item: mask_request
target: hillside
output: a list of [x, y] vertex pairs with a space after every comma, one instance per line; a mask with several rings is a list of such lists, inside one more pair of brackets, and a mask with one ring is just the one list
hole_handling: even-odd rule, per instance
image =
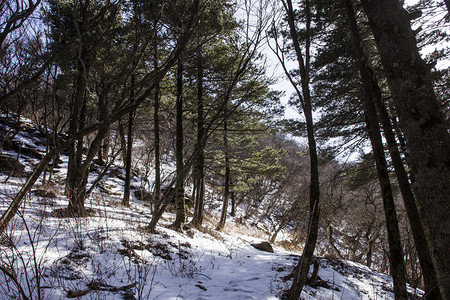
[[[282, 299], [284, 293], [291, 283], [291, 273], [299, 258], [299, 253], [287, 250], [277, 245], [273, 245], [274, 253], [257, 250], [249, 244], [266, 240], [267, 236], [259, 227], [237, 221], [242, 212], [238, 209], [236, 218], [229, 217], [225, 230], [221, 232], [214, 230], [220, 214], [218, 210], [209, 213], [202, 231], [190, 228], [183, 233], [168, 229], [176, 216], [170, 212], [165, 213], [155, 233], [146, 232], [146, 226], [150, 222], [151, 209], [147, 202], [137, 199], [133, 193], [130, 208], [120, 205], [124, 173], [119, 164], [113, 165], [86, 202], [91, 216], [83, 218], [62, 217], [60, 213], [68, 204], [63, 192], [68, 157], [63, 155], [49, 183], [40, 178], [1, 240], [0, 253], [0, 299], [64, 299], [68, 298], [91, 299]], [[303, 299], [393, 299], [391, 278], [354, 262], [320, 257], [318, 277], [314, 287], [307, 286], [302, 295]], [[5, 211], [26, 178], [45, 151], [42, 135], [31, 121], [22, 119], [21, 129], [9, 142], [9, 147], [4, 147], [0, 156], [1, 188], [0, 211]], [[101, 167], [93, 164], [90, 179], [91, 184], [101, 171]], [[409, 289], [412, 299], [420, 298], [422, 291]], [[3, 133], [12, 129], [10, 123], [4, 123], [0, 126]], [[208, 197], [208, 207], [220, 207], [214, 204], [216, 197]], [[132, 186], [137, 187], [142, 179], [135, 175]]]

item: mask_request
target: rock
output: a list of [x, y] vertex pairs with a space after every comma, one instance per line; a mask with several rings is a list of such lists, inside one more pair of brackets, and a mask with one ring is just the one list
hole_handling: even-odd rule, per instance
[[274, 253], [274, 251], [270, 243], [266, 241], [262, 241], [264, 242], [252, 243], [250, 245], [259, 250], [267, 252]]

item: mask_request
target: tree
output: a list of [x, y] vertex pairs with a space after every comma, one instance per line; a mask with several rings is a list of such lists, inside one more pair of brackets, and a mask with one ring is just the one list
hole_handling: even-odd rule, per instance
[[[199, 6], [199, 1], [193, 1], [188, 18], [190, 20], [176, 41], [170, 49], [166, 59], [161, 64], [159, 69], [150, 71], [143, 76], [140, 80], [140, 84], [143, 88], [132, 106], [122, 101], [115, 103], [111, 108], [104, 121], [94, 123], [68, 137], [59, 147], [54, 148], [48, 153], [44, 157], [35, 168], [24, 185], [14, 198], [12, 202], [0, 219], [0, 232], [3, 232], [18, 210], [25, 196], [34, 184], [40, 175], [53, 158], [66, 149], [76, 140], [91, 133], [97, 133], [92, 144], [96, 147], [91, 147], [86, 157], [84, 167], [88, 167], [100, 145], [111, 124], [117, 121], [143, 103], [153, 91], [157, 83], [161, 81], [176, 62], [178, 58], [188, 44], [192, 29], [195, 25]], [[107, 92], [118, 95], [122, 93], [115, 93], [114, 88], [119, 79], [127, 79], [136, 70], [136, 65], [131, 61], [127, 61], [124, 68], [119, 71], [117, 75], [110, 77], [108, 82], [104, 82], [104, 95], [98, 95], [105, 97]], [[140, 64], [144, 52], [138, 50], [136, 62]], [[146, 47], [144, 42], [144, 50]], [[84, 198], [81, 202], [84, 203]]]
[[[0, 55], [2, 80], [1, 78], [0, 106], [4, 105], [14, 96], [24, 89], [23, 83], [30, 74], [33, 78], [32, 82], [35, 82], [46, 70], [50, 66], [44, 62], [45, 67], [41, 68], [37, 67], [43, 62], [38, 57], [41, 50], [36, 48], [36, 46], [41, 46], [39, 34], [32, 34], [30, 28], [32, 24], [29, 21], [30, 16], [34, 13], [42, 0], [32, 1], [20, 1], [2, 0], [0, 3]], [[31, 83], [26, 86], [31, 86]]]
[[224, 228], [228, 212], [230, 188], [230, 161], [229, 152], [228, 139], [227, 124], [227, 120], [225, 120], [223, 126], [223, 135], [224, 157], [225, 167], [224, 186], [223, 199], [223, 203], [220, 220], [216, 228], [217, 230], [221, 230]]
[[[112, 12], [104, 23], [98, 24], [95, 30], [102, 32], [110, 23], [115, 31], [110, 31], [110, 35], [102, 34], [104, 40], [99, 42], [91, 35], [87, 35], [80, 45], [81, 49], [78, 64], [78, 74], [75, 94], [72, 107], [69, 135], [72, 135], [86, 126], [88, 109], [96, 110], [96, 107], [89, 107], [91, 95], [86, 92], [94, 87], [88, 85], [88, 81], [91, 85], [97, 80], [96, 91], [98, 98], [98, 113], [100, 122], [105, 122], [109, 115], [126, 103], [130, 107], [142, 103], [151, 92], [149, 88], [142, 90], [142, 88], [150, 78], [151, 73], [139, 77], [139, 81], [129, 84], [130, 80], [137, 80], [136, 71], [140, 65], [152, 38], [151, 32], [141, 32], [146, 34], [138, 46], [136, 37], [132, 34], [130, 39], [131, 51], [123, 47], [119, 47], [119, 41], [124, 40], [126, 45], [128, 40], [119, 34], [122, 24], [117, 22], [118, 15], [117, 11], [123, 7], [112, 7]], [[83, 159], [83, 154], [85, 147], [83, 137], [71, 146], [69, 153], [69, 164], [67, 180], [67, 192], [69, 199], [68, 213], [78, 215], [85, 215], [84, 203], [86, 196], [86, 189], [90, 163], [101, 144], [108, 131], [108, 127], [103, 130], [98, 130], [88, 147], [88, 153]], [[89, 2], [80, 4], [82, 24], [66, 34], [74, 34], [81, 30], [89, 30], [91, 10], [95, 10], [97, 6]], [[88, 72], [91, 68], [104, 76], [98, 78], [90, 77]], [[144, 91], [139, 95], [127, 98], [122, 96], [133, 93], [132, 89], [139, 90]], [[126, 52], [131, 52], [128, 60], [117, 59]], [[104, 55], [100, 63], [96, 61], [96, 56]], [[158, 1], [155, 6], [162, 12], [162, 7], [158, 7]], [[146, 6], [145, 9], [154, 9], [153, 6]], [[54, 22], [59, 22], [58, 18], [53, 18]], [[77, 12], [78, 6], [72, 8]], [[179, 33], [178, 37], [182, 37], [183, 33]], [[187, 20], [186, 25], [192, 24]], [[71, 14], [66, 17], [70, 20]], [[55, 28], [57, 35], [59, 29]], [[66, 10], [72, 10], [70, 6]], [[127, 136], [131, 139], [131, 133]], [[157, 29], [152, 27], [153, 32]], [[121, 63], [123, 68], [118, 67]], [[115, 88], [117, 93], [113, 93]], [[127, 148], [131, 150], [131, 145]], [[107, 47], [112, 45], [116, 47]]]
[[367, 67], [368, 63], [360, 46], [362, 42], [358, 32], [358, 28], [351, 0], [347, 0], [345, 3], [347, 10], [347, 15], [352, 35], [355, 54], [357, 61], [361, 83], [362, 83], [364, 108], [366, 117], [367, 128], [372, 147], [382, 193], [389, 244], [390, 258], [390, 268], [394, 283], [394, 294], [396, 299], [408, 299], [406, 288], [405, 269], [398, 220], [387, 165], [377, 114], [375, 103], [375, 97], [381, 98], [381, 94], [377, 83], [374, 79], [373, 75]]
[[5, 46], [4, 43], [8, 35], [21, 27], [37, 8], [41, 1], [42, 0], [31, 1], [33, 0], [25, 1], [20, 1], [2, 0], [0, 3], [1, 18], [0, 29], [0, 44], [2, 48]]
[[[160, 85], [158, 82], [155, 87], [154, 98], [154, 144], [155, 152], [154, 156], [155, 166], [155, 186], [154, 195], [155, 203], [159, 203], [161, 196], [161, 169], [160, 138], [160, 120], [159, 116], [160, 102]], [[153, 47], [154, 55], [153, 59], [154, 69], [158, 70], [159, 67], [158, 62], [158, 34], [156, 33], [154, 40]], [[155, 25], [156, 27], [156, 20]]]
[[361, 2], [367, 16], [375, 38], [383, 67], [387, 73], [387, 80], [392, 96], [400, 127], [404, 135], [408, 149], [413, 173], [416, 180], [414, 187], [420, 211], [422, 215], [429, 248], [433, 254], [433, 263], [436, 270], [440, 291], [443, 299], [450, 299], [450, 257], [448, 253], [450, 242], [450, 220], [447, 216], [450, 212], [450, 186], [446, 183], [450, 177], [450, 137], [448, 131], [448, 125], [440, 108], [433, 89], [429, 66], [422, 60], [418, 51], [413, 31], [410, 25], [410, 17], [407, 11], [403, 9], [400, 3], [380, 1], [365, 1]]
[[183, 121], [183, 64], [179, 59], [177, 67], [176, 80], [177, 81], [176, 85], [177, 89], [176, 96], [176, 150], [175, 148], [176, 156], [176, 168], [177, 180], [175, 184], [175, 197], [176, 215], [176, 219], [173, 226], [179, 230], [182, 230], [186, 217], [185, 197], [184, 184], [184, 178], [177, 174], [181, 174], [184, 166], [184, 146], [183, 138], [184, 140]]
[[[374, 73], [369, 67], [370, 63], [362, 48], [363, 43], [358, 31], [358, 27], [352, 2], [347, 0], [346, 5], [348, 20], [352, 34], [354, 45], [353, 49], [359, 70], [362, 85], [364, 90], [367, 112], [374, 116], [372, 121], [378, 123], [377, 110], [384, 130], [384, 135], [389, 146], [389, 151], [391, 156], [410, 223], [413, 230], [413, 235], [421, 266], [428, 295], [434, 299], [440, 298], [430, 254], [426, 246], [426, 241], [419, 213], [416, 206], [414, 196], [410, 187], [405, 169], [399, 153], [394, 134], [392, 130], [388, 113], [384, 105], [380, 89]], [[401, 253], [391, 254], [398, 260], [403, 256]], [[396, 269], [395, 264], [399, 264], [400, 261], [391, 262], [392, 269]], [[399, 267], [400, 276], [405, 273], [404, 268]], [[400, 277], [400, 284], [404, 285], [403, 281]], [[397, 245], [396, 251], [400, 252]], [[381, 139], [377, 142], [380, 143]]]
[[[240, 94], [238, 98], [233, 98], [235, 92], [240, 86], [241, 80], [245, 79], [248, 84], [258, 87], [258, 78], [263, 72], [257, 72], [258, 77], [246, 78], [254, 68], [254, 60], [259, 58], [258, 53], [260, 44], [264, 38], [264, 33], [267, 26], [267, 18], [263, 13], [263, 5], [257, 7], [260, 18], [256, 19], [256, 25], [246, 24], [244, 29], [240, 28], [242, 36], [235, 34], [230, 38], [220, 42], [225, 43], [230, 43], [232, 46], [224, 48], [232, 50], [228, 54], [227, 61], [231, 61], [229, 68], [225, 74], [226, 76], [220, 82], [224, 84], [214, 90], [214, 99], [212, 99], [212, 109], [209, 110], [209, 115], [204, 116], [209, 120], [204, 127], [204, 134], [200, 142], [197, 142], [191, 153], [185, 161], [184, 165], [181, 171], [177, 173], [168, 185], [172, 187], [179, 180], [185, 180], [198, 158], [199, 154], [205, 148], [208, 137], [220, 127], [225, 119], [239, 107], [243, 103], [251, 98], [253, 89], [246, 88], [244, 92]], [[148, 229], [151, 231], [155, 230], [157, 224], [167, 206], [174, 197], [174, 193], [170, 192], [162, 198], [156, 206], [150, 223]], [[224, 114], [226, 106], [232, 103], [232, 107], [227, 110], [227, 114]], [[212, 17], [216, 18], [218, 14], [212, 14]], [[252, 12], [248, 11], [248, 19]]]
[[[429, 297], [433, 299], [439, 299], [440, 295], [437, 280], [430, 253], [426, 243], [426, 239], [420, 215], [416, 205], [415, 197], [414, 197], [403, 162], [400, 156], [396, 140], [391, 124], [389, 115], [382, 98], [381, 91], [376, 80], [375, 74], [369, 67], [368, 59], [360, 47], [359, 51], [356, 47], [355, 50], [359, 63], [360, 69], [365, 69], [361, 72], [366, 72], [365, 79], [368, 90], [371, 86], [372, 94], [372, 100], [376, 107], [378, 114], [389, 149], [389, 151], [406, 210], [408, 218], [412, 231], [415, 246], [419, 259], [425, 284], [425, 289]], [[357, 36], [357, 32], [354, 31], [355, 46], [361, 45], [361, 39]], [[356, 24], [356, 20], [353, 19], [353, 23]], [[349, 14], [351, 12], [349, 7]]]
[[[309, 150], [310, 162], [310, 212], [307, 239], [301, 259], [296, 269], [293, 282], [288, 294], [288, 299], [298, 299], [305, 283], [307, 279], [309, 268], [313, 255], [318, 235], [319, 225], [319, 200], [320, 194], [317, 149], [313, 125], [312, 106], [310, 87], [310, 52], [312, 33], [311, 27], [312, 23], [312, 12], [311, 3], [307, 0], [302, 3], [304, 6], [303, 11], [305, 28], [303, 35], [305, 44], [303, 53], [300, 44], [300, 38], [296, 24], [297, 21], [296, 14], [293, 8], [292, 1], [288, 0], [282, 2], [288, 25], [288, 34], [292, 43], [296, 59], [299, 66], [300, 87], [298, 87], [292, 76], [288, 71], [281, 53], [284, 49], [280, 49], [277, 39], [274, 50], [277, 55], [288, 78], [294, 87], [301, 107], [305, 117]], [[275, 40], [277, 36], [275, 33]]]
[[194, 192], [193, 190], [194, 212], [193, 217], [191, 222], [194, 227], [200, 227], [203, 221], [205, 189], [205, 166], [204, 149], [201, 149], [201, 142], [205, 133], [204, 130], [204, 114], [203, 95], [204, 85], [203, 83], [204, 71], [202, 47], [200, 47], [198, 52], [197, 61], [197, 111], [197, 138], [196, 142], [199, 149], [199, 154], [194, 167], [193, 175], [194, 185], [193, 183]]
[[[322, 108], [321, 120], [317, 124], [325, 139], [329, 135], [334, 138], [342, 135], [344, 143], [348, 143], [351, 139], [355, 139], [364, 145], [367, 135], [361, 131], [362, 111], [367, 109], [367, 105], [363, 106], [364, 100], [359, 91], [365, 90], [377, 107], [377, 112], [383, 127], [383, 132], [389, 146], [389, 150], [396, 173], [409, 221], [414, 230], [414, 240], [421, 262], [424, 278], [428, 291], [433, 291], [433, 267], [430, 268], [431, 257], [424, 243], [425, 239], [417, 208], [396, 142], [390, 123], [390, 118], [384, 106], [382, 97], [390, 97], [388, 90], [385, 86], [383, 92], [378, 83], [382, 84], [385, 80], [379, 66], [379, 60], [371, 35], [360, 14], [353, 14], [351, 3], [343, 1], [329, 12], [325, 11], [324, 16], [334, 30], [329, 30], [321, 37], [323, 46], [319, 48], [318, 55], [315, 62], [316, 68], [327, 71], [314, 73], [314, 82], [318, 103]], [[356, 18], [360, 21], [357, 25]]]

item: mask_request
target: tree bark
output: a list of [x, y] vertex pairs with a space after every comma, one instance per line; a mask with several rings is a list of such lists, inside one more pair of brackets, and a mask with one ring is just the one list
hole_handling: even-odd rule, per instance
[[[125, 207], [130, 205], [130, 196], [131, 174], [132, 156], [133, 136], [132, 138], [133, 133], [134, 111], [130, 111], [128, 115], [128, 120], [127, 141], [126, 150], [125, 163], [124, 168], [125, 166], [125, 172], [124, 193], [122, 203]], [[135, 79], [134, 74], [132, 77], [130, 101], [130, 105], [133, 105], [134, 99], [134, 92], [133, 87]]]
[[[231, 202], [231, 210], [230, 215], [233, 217], [237, 216], [236, 215], [236, 194], [234, 190], [232, 190], [230, 194]], [[230, 185], [233, 186], [234, 182], [233, 184], [234, 181], [232, 180]]]
[[450, 246], [450, 186], [447, 181], [450, 176], [450, 137], [448, 131], [448, 125], [441, 110], [434, 92], [429, 68], [418, 52], [417, 43], [410, 25], [408, 12], [402, 8], [400, 1], [364, 0], [361, 2], [366, 13], [375, 38], [391, 92], [400, 127], [404, 135], [410, 156], [410, 161], [415, 179], [414, 189], [416, 193], [419, 209], [423, 218], [425, 232], [436, 272], [442, 299], [450, 299], [450, 254], [448, 250]]
[[[155, 178], [154, 203], [159, 203], [161, 196], [161, 172], [160, 149], [161, 149], [160, 142], [160, 123], [159, 119], [160, 99], [160, 86], [159, 82], [155, 85], [154, 104], [154, 140], [155, 162]], [[159, 68], [158, 63], [158, 36], [156, 33], [154, 40], [153, 50], [154, 52], [154, 68], [156, 72]], [[154, 25], [155, 29], [157, 25], [155, 21]]]
[[225, 119], [224, 124], [224, 138], [223, 136], [224, 144], [224, 150], [225, 168], [224, 185], [223, 204], [221, 213], [221, 217], [216, 229], [221, 231], [224, 227], [226, 222], [226, 218], [228, 213], [229, 200], [230, 188], [230, 171], [229, 158], [228, 143], [227, 126], [227, 122]]
[[204, 75], [202, 59], [202, 49], [201, 46], [198, 52], [197, 67], [197, 137], [197, 147], [200, 149], [199, 154], [194, 167], [194, 186], [195, 190], [194, 197], [194, 214], [191, 224], [196, 227], [200, 227], [202, 225], [204, 213], [205, 182], [204, 165], [204, 150], [200, 146], [204, 133], [204, 122], [203, 89], [203, 77]]
[[182, 95], [183, 91], [183, 66], [180, 59], [177, 66], [177, 86], [176, 109], [176, 170], [178, 179], [175, 186], [175, 193], [176, 219], [172, 226], [177, 229], [182, 230], [186, 217], [186, 211], [184, 195], [184, 178], [178, 175], [182, 172], [184, 163], [183, 152], [184, 143], [183, 142], [184, 137], [183, 134], [183, 99]]

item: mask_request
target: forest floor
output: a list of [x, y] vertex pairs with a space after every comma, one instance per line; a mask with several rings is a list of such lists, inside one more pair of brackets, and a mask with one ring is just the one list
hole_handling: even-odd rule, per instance
[[[260, 227], [239, 222], [242, 211], [238, 209], [237, 218], [228, 218], [226, 229], [221, 232], [214, 230], [218, 215], [208, 214], [202, 230], [190, 228], [182, 233], [169, 229], [176, 216], [170, 212], [165, 213], [155, 233], [149, 233], [146, 229], [152, 212], [149, 203], [132, 196], [130, 208], [121, 205], [124, 171], [118, 166], [114, 166], [85, 203], [91, 215], [83, 218], [62, 217], [59, 212], [69, 204], [64, 194], [64, 183], [67, 165], [67, 157], [63, 155], [50, 183], [43, 183], [43, 177], [38, 181], [0, 241], [0, 299], [20, 299], [20, 294], [31, 299], [208, 299], [282, 299], [292, 280], [291, 273], [301, 254], [275, 245], [273, 253], [256, 250], [250, 243], [263, 241], [268, 236]], [[301, 299], [393, 299], [391, 278], [354, 262], [327, 258], [317, 258], [320, 265], [316, 287], [306, 286]], [[19, 152], [12, 147], [2, 150], [0, 164], [0, 212], [5, 211], [31, 170], [45, 150], [32, 122], [24, 121], [27, 128], [14, 136], [14, 143], [27, 150]], [[12, 174], [9, 164], [3, 162], [18, 158], [21, 165], [16, 165]], [[424, 292], [409, 288], [411, 299], [419, 298]], [[90, 179], [91, 183], [99, 173], [94, 166]], [[208, 205], [220, 207], [213, 196]], [[132, 186], [139, 186], [139, 178], [135, 177]], [[3, 129], [8, 129], [5, 123]]]

